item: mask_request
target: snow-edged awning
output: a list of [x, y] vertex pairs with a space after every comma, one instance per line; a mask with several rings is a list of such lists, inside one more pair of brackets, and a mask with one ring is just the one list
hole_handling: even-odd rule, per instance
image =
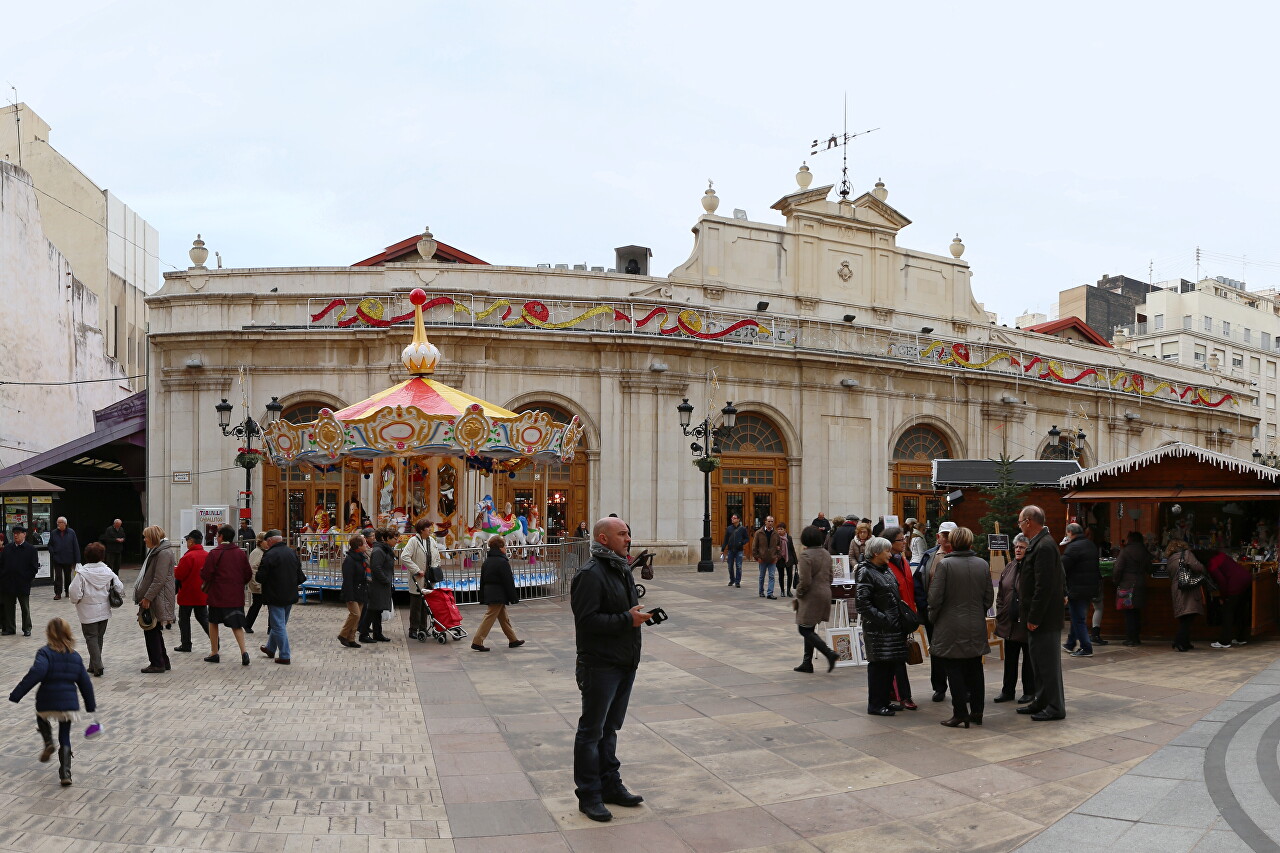
[[1060, 481], [1061, 488], [1072, 489], [1099, 481], [1103, 477], [1124, 474], [1163, 461], [1189, 457], [1228, 472], [1252, 475], [1263, 481], [1280, 484], [1280, 470], [1181, 442], [1176, 442], [1063, 477]]

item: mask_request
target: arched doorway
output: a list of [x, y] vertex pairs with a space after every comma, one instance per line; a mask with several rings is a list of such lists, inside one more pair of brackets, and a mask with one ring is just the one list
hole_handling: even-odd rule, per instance
[[772, 421], [757, 413], [739, 413], [731, 435], [720, 443], [721, 466], [712, 475], [713, 548], [718, 548], [721, 535], [731, 516], [736, 515], [752, 530], [762, 525], [766, 516], [773, 515], [776, 521], [789, 523], [787, 516], [789, 483], [786, 443], [781, 432]]
[[924, 424], [917, 424], [905, 430], [895, 443], [892, 454], [893, 466], [891, 489], [894, 511], [901, 521], [911, 518], [927, 522], [930, 528], [935, 530], [942, 519], [945, 507], [942, 495], [937, 492], [932, 481], [932, 460], [951, 458], [951, 449], [945, 436], [935, 428]]
[[[495, 502], [499, 509], [509, 501], [516, 515], [526, 517], [535, 506], [548, 536], [562, 536], [572, 533], [580, 521], [586, 521], [590, 527], [594, 520], [588, 514], [589, 476], [585, 437], [577, 449], [573, 461], [567, 463], [531, 464], [517, 472], [515, 478], [499, 478], [494, 491]], [[536, 402], [517, 407], [516, 412], [539, 411], [547, 413], [555, 422], [568, 423], [574, 415], [555, 404]]]
[[[319, 467], [306, 464], [283, 468], [268, 463], [263, 466], [263, 530], [278, 529], [291, 536], [300, 533], [306, 525], [316, 526], [317, 516], [323, 513], [331, 523], [343, 528], [347, 525], [341, 515], [344, 500], [359, 493], [360, 471], [352, 467], [332, 466]], [[292, 423], [308, 423], [317, 420], [321, 409], [329, 406], [321, 403], [300, 403], [289, 407], [282, 414], [282, 418]]]

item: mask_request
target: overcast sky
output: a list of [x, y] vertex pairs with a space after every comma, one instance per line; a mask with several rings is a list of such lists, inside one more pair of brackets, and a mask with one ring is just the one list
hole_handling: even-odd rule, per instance
[[[1027, 308], [1046, 311], [1061, 289], [1119, 272], [1143, 279], [1194, 278], [1196, 246], [1207, 253], [1200, 273], [1246, 279], [1252, 289], [1280, 284], [1280, 253], [1275, 234], [1277, 7], [1267, 3], [923, 3], [633, 2], [347, 3], [221, 2], [205, 4], [85, 0], [6, 7], [0, 73], [4, 102], [16, 94], [52, 126], [52, 145], [160, 229], [162, 271], [189, 265], [185, 251], [198, 231], [228, 266], [344, 265], [431, 226], [438, 239], [498, 264], [577, 263], [612, 266], [615, 245], [652, 246], [656, 273], [664, 275], [688, 258], [706, 179], [714, 178], [723, 216], [743, 207], [754, 221], [781, 222], [769, 205], [795, 188], [793, 176], [814, 138], [840, 131], [843, 93], [848, 92], [851, 131], [881, 129], [852, 143], [850, 167], [855, 194], [884, 179], [891, 204], [914, 221], [898, 238], [907, 247], [944, 254], [956, 231], [964, 237], [977, 298], [1008, 321]], [[840, 181], [838, 153], [809, 159], [818, 184]]]

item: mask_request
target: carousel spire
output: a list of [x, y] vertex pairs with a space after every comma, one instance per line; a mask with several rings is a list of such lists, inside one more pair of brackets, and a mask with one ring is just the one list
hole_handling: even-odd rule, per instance
[[402, 351], [402, 361], [409, 373], [415, 376], [429, 375], [433, 373], [441, 355], [437, 347], [430, 343], [426, 336], [421, 307], [427, 302], [427, 295], [423, 289], [415, 288], [410, 295], [410, 300], [414, 307], [414, 334], [412, 343]]

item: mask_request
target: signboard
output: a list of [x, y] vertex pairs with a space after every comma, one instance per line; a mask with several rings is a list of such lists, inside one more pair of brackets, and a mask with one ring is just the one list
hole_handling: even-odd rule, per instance
[[989, 551], [998, 551], [1005, 552], [1010, 550], [1009, 545], [1009, 536], [1006, 534], [989, 534], [987, 537], [987, 546]]
[[171, 475], [171, 482], [174, 484], [189, 484], [192, 480], [190, 471], [174, 471]]
[[885, 515], [883, 518], [885, 528], [894, 527], [900, 527], [899, 519], [897, 515]]
[[217, 532], [220, 527], [231, 523], [231, 517], [230, 506], [197, 506], [193, 507], [195, 519], [194, 529], [203, 531], [205, 536], [204, 544], [208, 546], [216, 545]]

